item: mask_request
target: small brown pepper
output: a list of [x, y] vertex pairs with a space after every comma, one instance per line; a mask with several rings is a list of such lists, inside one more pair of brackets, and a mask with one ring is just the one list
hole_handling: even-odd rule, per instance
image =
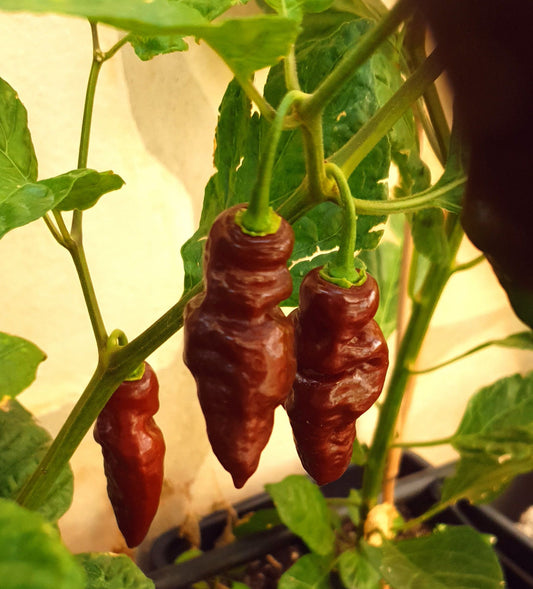
[[159, 384], [155, 373], [148, 363], [144, 363], [144, 373], [139, 380], [126, 380], [117, 388], [98, 417], [94, 429], [94, 438], [102, 447], [107, 485], [107, 490], [119, 528], [130, 548], [139, 545], [146, 535], [158, 508], [162, 488], [165, 445], [162, 433], [155, 423], [153, 417], [159, 408], [158, 392]]
[[388, 365], [388, 347], [379, 326], [373, 319], [378, 307], [379, 295], [376, 281], [369, 274], [362, 285], [344, 289], [320, 277], [320, 269], [316, 268], [305, 277], [300, 288], [300, 307], [289, 315], [295, 325], [297, 372], [292, 391], [285, 403], [292, 427], [298, 453], [305, 469], [320, 485], [337, 479], [343, 474], [350, 462], [356, 433], [355, 424], [357, 418], [371, 407], [381, 393]]

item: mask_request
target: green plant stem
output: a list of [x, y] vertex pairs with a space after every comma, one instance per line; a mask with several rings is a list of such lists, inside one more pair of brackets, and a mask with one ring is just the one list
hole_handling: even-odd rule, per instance
[[242, 76], [235, 74], [235, 77], [250, 100], [255, 103], [261, 115], [271, 122], [276, 115], [276, 111], [266, 100], [257, 89], [251, 80]]
[[272, 174], [277, 148], [282, 131], [285, 118], [294, 102], [301, 99], [303, 93], [296, 91], [292, 91], [286, 94], [279, 106], [270, 130], [268, 144], [266, 152], [261, 158], [258, 171], [258, 179], [255, 185], [247, 208], [242, 215], [241, 220], [242, 227], [245, 231], [258, 235], [275, 232], [279, 224], [273, 228], [270, 203], [270, 189]]
[[49, 230], [54, 238], [60, 245], [65, 246], [63, 238], [60, 232], [53, 222], [48, 213], [43, 216], [43, 219]]
[[[104, 324], [102, 315], [98, 304], [83, 245], [83, 233], [82, 226], [83, 212], [75, 209], [73, 213], [70, 235], [62, 231], [64, 241], [63, 245], [67, 248], [73, 260], [78, 275], [89, 314], [99, 353], [105, 348], [108, 336]], [[93, 56], [86, 91], [81, 129], [77, 164], [77, 168], [86, 168], [87, 166], [95, 96], [98, 79], [103, 63], [114, 56], [120, 48], [124, 46], [129, 39], [129, 35], [122, 37], [106, 54], [101, 51], [96, 23], [90, 21], [93, 49]]]
[[[407, 197], [387, 200], [366, 200], [353, 197], [353, 203], [359, 215], [386, 215], [415, 212], [433, 205], [437, 199], [450, 189], [449, 184], [440, 189], [424, 191]], [[315, 187], [312, 194], [307, 182], [301, 185], [276, 211], [291, 223], [304, 214], [317, 203], [316, 194], [318, 190], [324, 195], [324, 189]], [[338, 201], [338, 197], [334, 197], [332, 192], [329, 200]], [[332, 191], [328, 188], [328, 195]]]
[[104, 57], [99, 46], [97, 27], [96, 23], [90, 23], [93, 43], [93, 56], [87, 84], [83, 114], [78, 155], [77, 168], [83, 168], [87, 167], [89, 145], [95, 95], [98, 78], [104, 61]]
[[351, 174], [379, 141], [411, 105], [422, 95], [425, 90], [443, 72], [443, 67], [439, 57], [438, 50], [435, 50], [413, 74], [355, 135], [327, 160], [338, 165], [348, 178]]
[[452, 444], [453, 436], [441, 439], [424, 441], [412, 442], [398, 442], [391, 445], [391, 447], [398, 448], [426, 447], [432, 447], [441, 445]]
[[86, 388], [34, 473], [22, 488], [15, 499], [19, 504], [30, 509], [38, 509], [47, 498], [55, 481], [66, 465], [114, 391], [125, 378], [132, 373], [147, 356], [154, 351], [183, 325], [183, 311], [186, 303], [204, 287], [200, 283], [183, 295], [179, 302], [143, 333], [131, 342], [117, 349], [102, 353], [96, 369]]
[[[108, 337], [97, 301], [82, 242], [82, 211], [74, 211], [70, 234], [59, 211], [52, 211], [57, 227], [53, 223], [49, 216], [45, 216], [45, 222], [55, 239], [68, 250], [73, 260], [79, 278], [99, 352], [99, 361], [96, 369], [85, 390], [32, 476], [21, 489], [17, 497], [17, 502], [31, 509], [36, 509], [46, 500], [56, 479], [66, 465], [101, 410], [115, 389], [141, 361], [136, 357], [126, 358], [121, 362], [113, 361], [116, 354], [107, 350]], [[87, 164], [94, 99], [98, 77], [102, 64], [113, 56], [129, 39], [128, 35], [119, 40], [105, 55], [100, 50], [96, 23], [90, 22], [93, 45], [93, 57], [86, 92], [78, 157], [78, 168], [85, 168]]]
[[416, 518], [405, 521], [398, 531], [404, 531], [415, 528], [426, 521], [430, 519], [442, 511], [453, 505], [457, 502], [457, 498], [452, 498], [444, 502], [438, 503], [420, 516]]
[[379, 46], [383, 43], [410, 14], [413, 9], [413, 0], [399, 0], [395, 6], [390, 10], [376, 26], [363, 36], [353, 49], [349, 50], [325, 79], [320, 84], [302, 106], [301, 113], [306, 119], [318, 115], [333, 98], [347, 80], [353, 75], [354, 71], [368, 60]]
[[[327, 162], [337, 165], [347, 178], [403, 114], [423, 93], [426, 88], [439, 76], [443, 69], [438, 54], [435, 50], [421, 66], [347, 143], [328, 158]], [[311, 115], [301, 107], [310, 99], [305, 99], [298, 103], [298, 113], [302, 122], [301, 127], [305, 153], [307, 175], [301, 184], [287, 200], [279, 206], [277, 212], [291, 223], [318, 203], [328, 200], [339, 203], [338, 196], [334, 182], [326, 183], [321, 121], [321, 116]], [[435, 193], [425, 192], [402, 199], [383, 201], [371, 201], [360, 199], [354, 201], [359, 214], [377, 215], [410, 212], [426, 206], [439, 195]]]
[[284, 66], [285, 80], [286, 85], [289, 90], [296, 90], [300, 91], [301, 89], [298, 76], [296, 59], [295, 52], [295, 48], [293, 44], [287, 57], [284, 62]]
[[121, 48], [129, 42], [133, 35], [131, 33], [126, 35], [117, 41], [107, 52], [103, 53], [103, 61], [107, 61], [113, 57]]
[[339, 249], [333, 262], [329, 263], [324, 270], [326, 273], [321, 275], [327, 279], [331, 276], [336, 284], [339, 278], [349, 283], [347, 286], [355, 284], [359, 282], [361, 277], [354, 265], [354, 256], [356, 240], [357, 222], [357, 217], [352, 195], [347, 181], [342, 172], [338, 167], [333, 164], [326, 165], [326, 174], [334, 179], [337, 185], [344, 210]]
[[461, 227], [457, 217], [451, 215], [448, 220], [450, 254], [447, 260], [431, 264], [421, 289], [419, 298], [413, 302], [410, 317], [398, 351], [396, 361], [390, 379], [387, 395], [381, 409], [373, 440], [369, 450], [367, 465], [365, 469], [362, 490], [362, 495], [365, 515], [376, 504], [381, 487], [388, 449], [392, 444], [396, 423], [407, 384], [427, 332], [434, 312], [443, 290], [451, 274], [451, 269], [463, 235]]
[[325, 160], [322, 119], [320, 116], [315, 116], [309, 119], [303, 119], [301, 128], [306, 170], [306, 185], [309, 195], [310, 202], [316, 204], [320, 202], [324, 199], [324, 195], [334, 192], [338, 195], [335, 182], [327, 178], [325, 167]]
[[489, 347], [493, 345], [498, 345], [500, 340], [490, 340], [479, 345], [463, 353], [443, 362], [431, 367], [423, 369], [413, 370], [412, 369], [411, 373], [416, 375], [427, 374], [449, 365], [460, 360]]
[[107, 343], [108, 338], [102, 315], [98, 303], [94, 287], [87, 262], [83, 245], [78, 238], [69, 240], [66, 246], [73, 260], [79, 279], [94, 334], [99, 352], [103, 351]]
[[116, 352], [114, 356], [116, 364], [128, 363], [131, 357], [137, 362], [137, 364], [141, 362], [157, 349], [180, 329], [183, 325], [183, 313], [186, 305], [189, 300], [202, 291], [204, 287], [203, 282], [199, 282], [190, 289], [183, 293], [179, 301], [142, 333]]
[[472, 268], [482, 263], [485, 259], [485, 254], [480, 254], [480, 255], [465, 263], [459, 264], [454, 266], [452, 270], [455, 273], [464, 271]]
[[[416, 106], [417, 116], [420, 121], [429, 140], [432, 149], [442, 165], [444, 166], [448, 157], [450, 138], [450, 130], [436, 85], [432, 84], [424, 91], [423, 100], [426, 111], [420, 101]], [[402, 69], [406, 70], [418, 68], [426, 58], [425, 50], [427, 27], [422, 13], [417, 13], [408, 24], [406, 28], [404, 47], [407, 62]]]
[[430, 120], [435, 131], [435, 136], [438, 147], [436, 154], [439, 158], [441, 164], [444, 166], [448, 158], [450, 139], [450, 128], [448, 124], [436, 86], [432, 84], [426, 90], [423, 97]]

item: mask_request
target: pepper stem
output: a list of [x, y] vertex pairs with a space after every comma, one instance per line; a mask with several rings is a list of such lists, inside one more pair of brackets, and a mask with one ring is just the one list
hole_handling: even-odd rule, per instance
[[326, 280], [344, 288], [362, 285], [366, 280], [366, 268], [362, 261], [354, 257], [357, 227], [357, 217], [354, 203], [347, 179], [341, 169], [335, 164], [327, 163], [325, 167], [326, 174], [336, 182], [344, 211], [339, 250], [334, 260], [326, 265], [321, 272], [321, 276]]
[[270, 208], [270, 188], [274, 161], [285, 118], [295, 100], [306, 95], [299, 91], [290, 91], [284, 97], [278, 108], [270, 130], [267, 150], [259, 162], [258, 178], [253, 190], [248, 207], [236, 221], [245, 233], [256, 236], [272, 234], [277, 231], [282, 219]]
[[[106, 347], [106, 354], [109, 356], [113, 354], [118, 350], [122, 348], [128, 344], [128, 340], [127, 337], [123, 331], [119, 329], [114, 329], [111, 333], [108, 339]], [[143, 361], [131, 371], [124, 380], [127, 381], [134, 381], [139, 380], [143, 377], [145, 370], [145, 362]]]

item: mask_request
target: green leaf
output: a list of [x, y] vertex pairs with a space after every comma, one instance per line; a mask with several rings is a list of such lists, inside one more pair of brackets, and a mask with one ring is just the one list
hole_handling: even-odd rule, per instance
[[11, 11], [25, 11], [39, 13], [57, 13], [87, 18], [131, 32], [142, 37], [178, 35], [191, 36], [205, 40], [221, 57], [236, 75], [246, 78], [255, 71], [271, 65], [287, 54], [298, 33], [298, 24], [293, 20], [273, 15], [267, 15], [238, 19], [229, 19], [212, 24], [196, 9], [183, 2], [170, 2], [166, 0], [117, 0], [20, 0], [0, 0], [0, 9]]
[[365, 555], [354, 549], [350, 549], [341, 553], [338, 562], [339, 575], [343, 584], [346, 589], [380, 589], [381, 585], [380, 582], [381, 576], [370, 563]]
[[403, 231], [404, 215], [392, 215], [388, 221], [389, 231], [385, 234], [385, 238], [376, 249], [361, 252], [358, 257], [363, 260], [367, 267], [368, 272], [375, 278], [379, 285], [380, 299], [378, 310], [375, 316], [375, 320], [379, 325], [386, 339], [396, 330], [399, 288], [403, 243]]
[[380, 547], [363, 546], [369, 560], [385, 580], [395, 589], [461, 589], [500, 589], [504, 586], [502, 572], [489, 537], [482, 535], [468, 527], [446, 527], [442, 526], [429, 536], [395, 542], [386, 542]]
[[442, 491], [442, 501], [449, 502], [465, 498], [473, 502], [486, 502], [495, 498], [511, 481], [514, 476], [533, 470], [533, 371], [524, 376], [517, 374], [502, 379], [478, 391], [470, 400], [458, 429], [451, 439], [451, 444], [460, 454], [460, 459], [454, 476], [445, 480]]
[[169, 0], [172, 2], [180, 2], [193, 8], [202, 14], [207, 19], [210, 21], [224, 13], [233, 6], [246, 4], [249, 0]]
[[232, 589], [250, 589], [250, 587], [244, 583], [235, 581], [232, 581], [231, 586]]
[[338, 11], [344, 11], [352, 13], [358, 17], [365, 18], [376, 21], [380, 20], [387, 12], [388, 10], [387, 6], [380, 0], [334, 0], [333, 8]]
[[326, 555], [332, 553], [334, 542], [334, 533], [329, 522], [329, 512], [326, 501], [319, 488], [306, 477], [301, 475], [290, 475], [278, 483], [266, 485], [266, 490], [271, 496], [278, 511], [281, 520], [288, 528], [302, 539], [313, 552], [322, 555]]
[[353, 444], [353, 449], [351, 461], [351, 464], [356, 464], [362, 466], [367, 463], [368, 457], [369, 449], [367, 444], [361, 442], [356, 438]]
[[465, 163], [468, 159], [468, 150], [466, 142], [462, 141], [459, 130], [455, 124], [451, 132], [449, 153], [443, 174], [431, 189], [437, 196], [435, 204], [453, 213], [457, 214], [461, 212], [461, 205], [464, 192], [466, 186], [467, 176], [465, 170]]
[[40, 363], [46, 359], [46, 354], [31, 342], [19, 337], [0, 332], [0, 399], [6, 396], [10, 397], [14, 397], [27, 388], [35, 379], [37, 369]]
[[22, 185], [37, 180], [37, 162], [27, 123], [27, 111], [19, 99], [15, 90], [6, 82], [0, 78], [0, 204], [6, 196]]
[[[427, 189], [430, 184], [430, 170], [420, 157], [420, 146], [413, 113], [409, 108], [394, 125], [388, 134], [391, 144], [391, 158], [398, 168], [400, 183], [394, 188], [395, 197], [404, 197]], [[371, 59], [376, 73], [376, 95], [381, 107], [386, 104], [405, 81], [402, 77], [400, 60], [401, 48], [397, 40], [393, 35], [388, 42], [383, 45], [380, 51], [374, 53]]]
[[40, 181], [39, 184], [44, 184], [54, 195], [54, 200], [57, 204], [57, 209], [65, 211], [76, 210], [85, 210], [93, 206], [103, 194], [119, 189], [123, 186], [124, 182], [122, 178], [110, 171], [104, 172], [100, 172], [90, 169], [77, 169], [58, 176]]
[[350, 489], [348, 497], [347, 505], [347, 509], [350, 519], [355, 526], [359, 526], [361, 519], [361, 509], [362, 501], [361, 494], [360, 490], [356, 489]]
[[233, 530], [236, 537], [242, 537], [254, 533], [272, 528], [281, 524], [282, 523], [277, 510], [273, 508], [269, 509], [262, 509], [254, 512], [237, 523]]
[[501, 347], [506, 347], [519, 349], [526, 350], [533, 350], [533, 331], [529, 330], [527, 331], [519, 332], [498, 340], [493, 340], [490, 345], [495, 345]]
[[418, 252], [434, 263], [445, 259], [449, 254], [449, 249], [445, 226], [445, 218], [442, 210], [438, 208], [429, 208], [413, 213], [411, 222], [412, 226], [411, 232], [414, 245]]
[[0, 499], [0, 570], [2, 574], [2, 589], [86, 589], [83, 571], [76, 562], [72, 554], [65, 548], [55, 527], [46, 521], [38, 513], [27, 510], [6, 499]]
[[[189, 47], [187, 43], [181, 35], [170, 35], [157, 37], [142, 35], [133, 35], [129, 40], [139, 58], [145, 61], [166, 53], [172, 53], [176, 51], [186, 51]], [[191, 7], [198, 11], [204, 17], [210, 21], [224, 13], [232, 6], [247, 3], [239, 0], [181, 0], [181, 3]]]
[[276, 16], [264, 15], [242, 19], [229, 19], [198, 32], [198, 36], [202, 37], [220, 56], [237, 76], [246, 78], [254, 72], [277, 62], [287, 54], [298, 33], [297, 23], [293, 20]]
[[45, 187], [34, 184], [37, 177], [37, 162], [27, 123], [27, 111], [19, 99], [15, 90], [6, 82], [0, 78], [0, 238], [10, 230], [30, 222], [44, 215], [53, 204], [53, 197]]
[[[182, 250], [186, 272], [186, 288], [198, 281], [201, 275], [201, 259], [202, 243], [213, 220], [224, 208], [248, 200], [256, 180], [259, 155], [266, 150], [270, 123], [250, 112], [250, 104], [243, 94], [230, 86], [221, 105], [216, 140], [215, 166], [219, 172], [209, 180], [204, 197], [204, 205], [199, 229]], [[344, 144], [374, 113], [379, 106], [374, 92], [375, 74], [368, 63], [358, 70], [350, 81], [326, 109], [324, 116], [324, 136], [326, 155], [331, 154]], [[332, 255], [329, 251], [338, 246], [342, 215], [342, 208], [328, 202], [320, 205], [294, 224], [296, 240], [290, 264], [294, 287], [293, 296], [285, 304], [295, 304], [300, 281], [306, 271], [329, 260]], [[326, 39], [313, 39], [298, 45], [296, 52], [302, 89], [307, 92], [312, 91], [340, 58], [348, 47], [357, 42], [367, 29], [369, 23], [354, 21], [340, 28], [335, 35]], [[299, 186], [305, 175], [305, 164], [300, 130], [293, 130], [282, 133], [274, 163], [271, 196], [272, 205], [276, 208]], [[389, 142], [384, 138], [359, 166], [349, 180], [353, 195], [378, 200], [387, 198], [387, 189], [382, 180], [388, 176], [390, 160]], [[358, 248], [371, 249], [377, 246], [382, 232], [374, 229], [385, 217], [361, 216], [358, 223]], [[273, 105], [278, 105], [286, 91], [283, 66], [275, 66], [269, 75], [265, 88], [265, 97]]]
[[109, 172], [99, 173], [92, 170], [76, 170], [54, 178], [37, 182], [37, 162], [27, 124], [27, 113], [13, 88], [0, 78], [0, 238], [9, 231], [38, 219], [57, 206], [62, 210], [83, 209], [92, 206], [102, 194], [121, 187], [123, 183], [121, 178]]
[[[375, 112], [379, 105], [376, 93], [376, 73], [370, 61], [356, 71], [325, 109], [323, 119], [324, 150], [327, 158], [347, 142]], [[343, 213], [341, 208], [332, 203], [326, 202], [317, 206], [294, 224], [295, 244], [290, 263], [296, 294], [301, 276], [309, 267], [309, 258], [316, 257], [312, 267], [328, 262], [335, 254], [332, 250], [339, 245], [339, 235]], [[312, 92], [318, 84], [332, 69], [348, 48], [356, 44], [370, 26], [367, 21], [352, 21], [342, 25], [330, 37], [310, 39], [297, 45], [296, 58], [299, 65], [299, 77], [303, 92]], [[277, 158], [274, 165], [271, 198], [274, 208], [282, 203], [300, 184], [306, 173], [301, 134], [298, 130], [284, 132], [280, 141]], [[348, 179], [353, 196], [367, 199], [382, 200], [387, 198], [387, 187], [383, 180], [387, 178], [390, 164], [390, 145], [386, 136], [373, 149]], [[356, 249], [374, 249], [378, 244], [383, 233], [375, 228], [386, 218], [366, 215], [358, 218]], [[286, 90], [283, 70], [280, 65], [272, 69], [265, 87], [265, 95], [271, 104], [278, 104]], [[288, 304], [295, 303], [294, 296]], [[248, 164], [245, 158], [243, 169]]]
[[[184, 51], [188, 49], [188, 45], [181, 35], [174, 35], [158, 37], [133, 35], [129, 40], [139, 58], [144, 61], [149, 60], [158, 55], [179, 51]], [[206, 19], [210, 21], [224, 12], [233, 5], [240, 3], [239, 0], [181, 0], [182, 3], [187, 5], [201, 13]]]
[[54, 194], [44, 185], [33, 183], [28, 183], [22, 185], [17, 189], [8, 194], [0, 195], [0, 238], [13, 229], [23, 226], [42, 217], [55, 206]]
[[188, 49], [188, 45], [181, 36], [152, 37], [148, 36], [135, 35], [130, 38], [130, 42], [137, 56], [143, 61], [147, 61], [159, 55], [180, 51], [184, 51]]
[[332, 4], [333, 0], [266, 0], [266, 4], [273, 8], [277, 13], [299, 21], [302, 19], [304, 13], [318, 13], [324, 11]]
[[[20, 404], [16, 400], [5, 397], [0, 402], [0, 497], [13, 498], [36, 468], [51, 443], [51, 437], [48, 432], [38, 425], [30, 413]], [[39, 511], [46, 519], [53, 522], [58, 520], [68, 509], [72, 500], [73, 486], [73, 479], [71, 469], [67, 466], [63, 470], [50, 491]]]
[[146, 577], [130, 558], [123, 554], [101, 553], [82, 553], [76, 555], [76, 559], [86, 572], [88, 582], [85, 589], [154, 589], [154, 583]]
[[[189, 287], [200, 279], [202, 245], [208, 230], [216, 215], [232, 204], [247, 201], [256, 180], [258, 156], [264, 151], [269, 123], [250, 114], [250, 104], [241, 91], [230, 86], [221, 105], [216, 140], [215, 164], [219, 172], [209, 181], [204, 197], [204, 205], [199, 229], [182, 250], [186, 272], [185, 285]], [[301, 277], [318, 262], [325, 263], [331, 258], [330, 252], [310, 263], [309, 259], [317, 253], [317, 247], [327, 251], [338, 245], [338, 237], [342, 219], [342, 209], [331, 203], [324, 203], [295, 224], [296, 243], [293, 251], [291, 271], [294, 283], [294, 295], [285, 304], [295, 304]], [[326, 111], [324, 132], [327, 154], [339, 148], [375, 111], [377, 103], [372, 93], [374, 74], [368, 66], [355, 74], [355, 78]], [[353, 23], [336, 38], [325, 40], [312, 40], [297, 49], [297, 58], [301, 68], [301, 83], [305, 91], [311, 91], [339, 58], [347, 46], [357, 41], [366, 29], [366, 24]], [[302, 181], [305, 171], [300, 131], [289, 131], [282, 134], [274, 166], [271, 190], [273, 206], [283, 201]], [[381, 180], [387, 176], [389, 164], [388, 142], [384, 140], [369, 155], [350, 179], [352, 191], [367, 198], [386, 198], [386, 189]], [[373, 248], [379, 242], [380, 232], [370, 231], [384, 218], [366, 216], [360, 219], [358, 230], [358, 247]], [[275, 67], [269, 76], [265, 89], [265, 96], [273, 104], [277, 104], [285, 92], [283, 68]], [[341, 111], [342, 124], [336, 119]], [[230, 154], [224, 160], [220, 154]]]
[[331, 559], [317, 554], [306, 554], [297, 560], [281, 577], [278, 585], [278, 589], [330, 589], [329, 576], [331, 565]]
[[0, 9], [8, 11], [40, 13], [55, 13], [85, 18], [141, 34], [154, 34], [173, 33], [194, 34], [193, 28], [209, 23], [198, 11], [182, 2], [170, 2], [166, 0], [152, 0], [148, 2], [141, 0], [0, 0]]
[[254, 181], [239, 173], [241, 161], [246, 151], [250, 152], [251, 148], [247, 146], [252, 126], [257, 125], [258, 119], [257, 115], [251, 117], [251, 103], [237, 82], [233, 80], [228, 86], [219, 108], [219, 118], [215, 138], [214, 164], [218, 171], [209, 181], [205, 190], [202, 213], [197, 231], [183, 246], [181, 250], [185, 272], [185, 290], [190, 289], [202, 279], [202, 258], [205, 239], [212, 224], [218, 214], [228, 207], [247, 200], [249, 194], [241, 187], [242, 183], [249, 185]]
[[174, 564], [177, 564], [191, 560], [198, 557], [204, 553], [200, 549], [196, 548], [192, 548], [178, 555], [174, 561]]

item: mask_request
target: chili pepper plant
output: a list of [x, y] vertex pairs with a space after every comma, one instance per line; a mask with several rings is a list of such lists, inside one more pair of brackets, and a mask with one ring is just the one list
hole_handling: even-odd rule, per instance
[[[443, 440], [404, 441], [399, 416], [418, 376], [491, 346], [533, 350], [532, 287], [529, 197], [523, 178], [532, 159], [530, 106], [533, 102], [527, 52], [527, 1], [480, 7], [480, 3], [400, 0], [389, 8], [379, 0], [258, 0], [254, 16], [238, 17], [228, 10], [246, 0], [0, 0], [1, 11], [62, 14], [87, 20], [93, 43], [76, 169], [51, 178], [39, 178], [26, 109], [7, 79], [0, 78], [0, 237], [31, 222], [45, 223], [51, 237], [72, 259], [93, 329], [97, 359], [92, 377], [54, 440], [36, 422], [17, 397], [30, 385], [45, 355], [36, 345], [14, 334], [0, 333], [0, 491], [0, 555], [3, 587], [61, 588], [154, 586], [127, 557], [107, 554], [71, 554], [62, 543], [55, 524], [69, 506], [74, 489], [69, 461], [90, 429], [102, 447], [110, 500], [128, 545], [141, 543], [159, 503], [165, 443], [153, 417], [158, 407], [157, 377], [145, 360], [185, 325], [185, 363], [194, 375], [212, 449], [239, 488], [256, 469], [271, 432], [276, 406], [286, 407], [299, 456], [310, 477], [294, 475], [268, 486], [283, 522], [304, 539], [310, 551], [279, 579], [282, 587], [328, 587], [331, 573], [346, 587], [465, 587], [489, 589], [503, 586], [502, 573], [489, 538], [463, 527], [443, 527], [409, 535], [433, 515], [462, 499], [482, 504], [496, 497], [516, 475], [533, 470], [533, 372], [510, 375], [477, 391], [465, 390], [470, 402], [457, 430]], [[108, 332], [109, 319], [101, 311], [83, 245], [83, 221], [102, 196], [123, 187], [121, 173], [90, 168], [93, 105], [100, 72], [129, 44], [145, 62], [164, 53], [184, 51], [194, 39], [211, 47], [234, 75], [220, 103], [214, 155], [215, 174], [207, 182], [198, 230], [180, 247], [186, 279], [174, 305], [141, 333]], [[485, 253], [523, 326], [521, 331], [479, 345], [431, 367], [416, 364], [438, 302], [450, 279], [484, 261]], [[400, 515], [394, 506], [393, 483], [402, 448], [450, 444], [460, 455], [454, 475], [445, 480], [439, 502], [413, 520]], [[364, 467], [362, 488], [343, 500], [352, 521], [352, 534], [332, 515], [316, 484], [337, 479], [354, 459]], [[378, 418], [370, 444], [357, 442], [356, 419], [378, 401]], [[456, 261], [466, 231], [481, 253], [466, 264]], [[420, 148], [422, 138], [440, 164], [442, 172], [432, 178]], [[112, 47], [101, 47], [99, 33], [104, 25], [120, 30], [120, 38]], [[452, 88], [443, 92], [434, 83], [446, 70]], [[389, 357], [387, 341], [395, 333], [399, 343]], [[264, 87], [257, 81], [256, 71], [268, 70]], [[453, 100], [453, 115], [445, 109], [443, 97]], [[497, 62], [502, 54], [513, 69]]]

